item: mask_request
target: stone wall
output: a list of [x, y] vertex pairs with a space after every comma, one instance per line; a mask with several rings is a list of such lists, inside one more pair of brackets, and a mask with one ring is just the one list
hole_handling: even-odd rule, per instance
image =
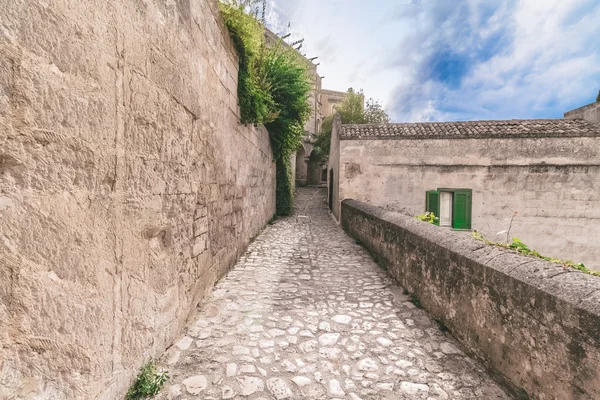
[[564, 270], [561, 266], [482, 243], [472, 238], [419, 221], [413, 218], [352, 200], [345, 200], [342, 204], [341, 218], [344, 229], [374, 254], [382, 265], [443, 326], [447, 327], [472, 355], [478, 357], [513, 390], [517, 398], [554, 400], [600, 399], [600, 278], [572, 270]]
[[328, 203], [334, 219], [339, 223], [341, 210], [340, 202], [342, 199], [340, 191], [340, 138], [339, 138], [341, 127], [341, 116], [337, 114], [334, 116], [331, 136], [330, 151], [330, 155], [328, 161], [328, 174], [327, 178], [328, 196]]
[[339, 199], [351, 198], [381, 207], [416, 215], [425, 212], [426, 191], [440, 188], [473, 189], [472, 228], [479, 231], [491, 240], [506, 240], [506, 236], [495, 236], [498, 232], [507, 230], [514, 211], [518, 212], [511, 229], [510, 236], [520, 238], [529, 246], [545, 255], [584, 263], [587, 267], [600, 270], [600, 196], [600, 137], [541, 137], [535, 138], [439, 139], [353, 140], [340, 140], [340, 160]]
[[275, 212], [275, 169], [267, 131], [238, 125], [237, 87], [238, 61], [214, 0], [192, 0], [169, 2], [154, 0], [40, 1], [11, 0], [0, 6], [0, 398], [73, 399], [119, 399], [144, 361], [161, 353], [179, 334], [189, 313], [232, 264]]
[[321, 90], [322, 115], [324, 119], [334, 114], [337, 107], [342, 103], [345, 96], [346, 96], [347, 92], [341, 92], [329, 90]]
[[596, 102], [591, 104], [590, 104], [568, 112], [564, 114], [565, 119], [583, 119], [590, 122], [600, 125], [600, 102]]

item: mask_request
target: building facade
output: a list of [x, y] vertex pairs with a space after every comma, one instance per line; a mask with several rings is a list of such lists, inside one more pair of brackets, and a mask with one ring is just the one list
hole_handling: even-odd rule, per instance
[[335, 217], [339, 220], [341, 200], [350, 198], [415, 216], [427, 211], [435, 212], [441, 226], [450, 229], [470, 231], [477, 230], [490, 240], [501, 241], [516, 237], [544, 255], [583, 263], [590, 268], [600, 271], [600, 102], [565, 114], [565, 119], [489, 121], [342, 126], [339, 120], [334, 123], [329, 168], [330, 206]]

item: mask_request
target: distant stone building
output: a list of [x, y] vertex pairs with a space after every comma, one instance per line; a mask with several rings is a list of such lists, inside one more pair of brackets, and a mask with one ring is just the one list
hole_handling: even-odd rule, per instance
[[342, 102], [347, 93], [329, 90], [322, 90], [321, 93], [322, 111], [322, 115], [324, 119], [335, 114], [336, 109]]
[[496, 234], [507, 230], [514, 215], [509, 237], [517, 237], [544, 255], [581, 262], [593, 269], [600, 269], [600, 102], [566, 113], [564, 119], [556, 119], [389, 124], [379, 125], [342, 125], [338, 117], [334, 123], [328, 172], [330, 209], [337, 220], [340, 216], [340, 201], [351, 198], [385, 208], [415, 215], [431, 210], [440, 218], [439, 225], [456, 230], [477, 230], [494, 241], [506, 240], [506, 233]]

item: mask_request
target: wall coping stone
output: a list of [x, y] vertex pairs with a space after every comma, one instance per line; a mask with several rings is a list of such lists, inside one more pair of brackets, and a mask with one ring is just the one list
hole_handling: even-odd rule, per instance
[[[565, 269], [560, 265], [531, 256], [527, 256], [507, 249], [486, 244], [462, 233], [425, 223], [413, 217], [397, 212], [389, 211], [361, 202], [351, 199], [347, 199], [342, 202], [342, 207], [352, 207], [383, 222], [400, 227], [429, 241], [444, 247], [456, 254], [508, 275], [589, 312], [600, 316], [600, 302], [590, 302], [590, 295], [596, 294], [600, 300], [600, 278], [574, 269]], [[560, 275], [560, 280], [554, 279]]]

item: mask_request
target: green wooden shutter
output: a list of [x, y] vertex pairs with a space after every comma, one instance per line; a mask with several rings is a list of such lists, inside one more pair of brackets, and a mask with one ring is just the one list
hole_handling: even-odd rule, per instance
[[427, 191], [426, 200], [426, 212], [432, 212], [438, 219], [435, 224], [439, 226], [440, 204], [440, 194], [437, 190]]
[[453, 228], [456, 229], [471, 230], [472, 210], [472, 190], [468, 189], [462, 189], [460, 190], [455, 190], [453, 200]]

